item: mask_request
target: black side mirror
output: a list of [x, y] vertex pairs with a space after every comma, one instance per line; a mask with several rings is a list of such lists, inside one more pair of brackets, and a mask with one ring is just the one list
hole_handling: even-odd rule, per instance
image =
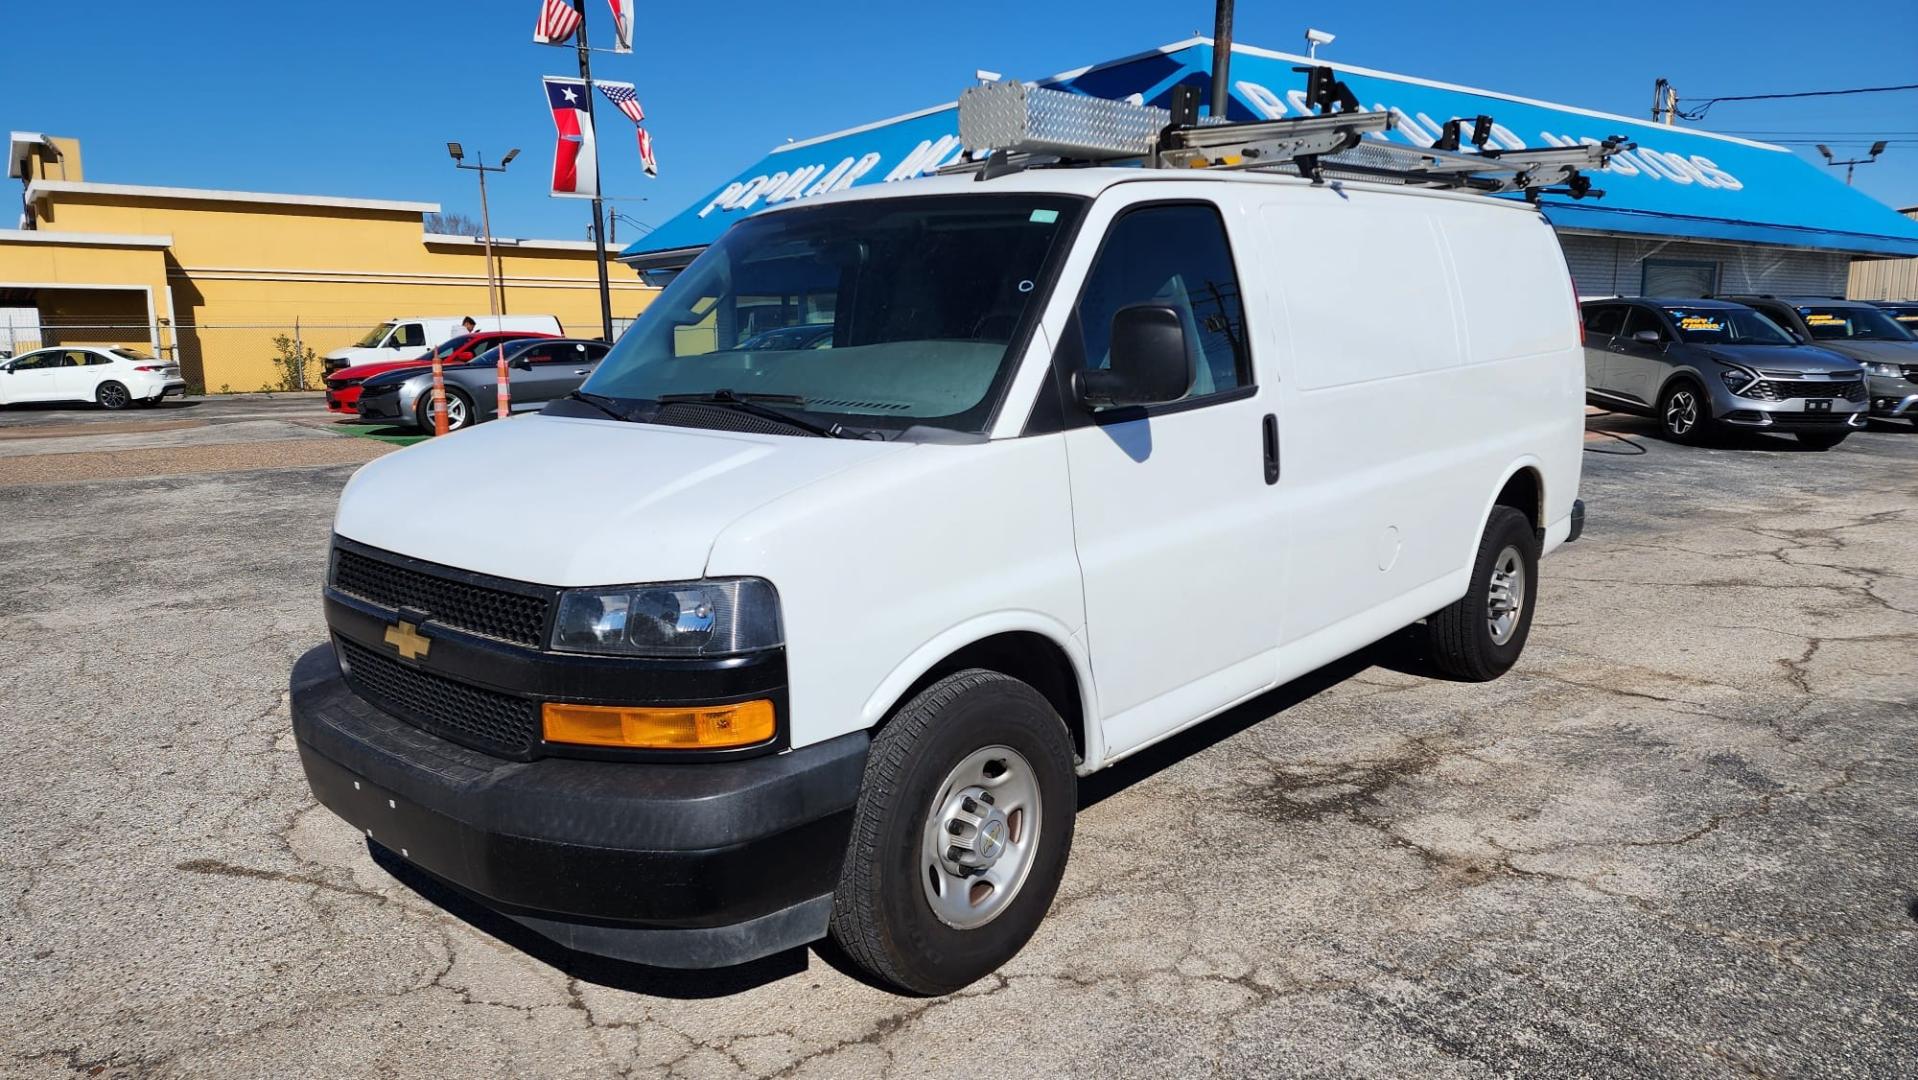
[[1635, 342], [1652, 345], [1660, 344], [1661, 340], [1660, 336], [1656, 330], [1641, 330], [1633, 333], [1632, 338]]
[[523, 354], [510, 361], [509, 367], [525, 371], [530, 371], [532, 364], [530, 356], [526, 354]]
[[1111, 326], [1109, 368], [1077, 372], [1074, 386], [1081, 401], [1088, 406], [1142, 406], [1174, 401], [1184, 397], [1194, 378], [1193, 361], [1180, 314], [1172, 306], [1142, 302], [1122, 308], [1114, 314]]

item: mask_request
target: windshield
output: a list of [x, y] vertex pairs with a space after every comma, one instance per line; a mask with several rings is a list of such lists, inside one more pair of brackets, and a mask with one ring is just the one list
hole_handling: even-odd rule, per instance
[[477, 335], [470, 334], [456, 336], [443, 343], [435, 349], [426, 357], [429, 361], [435, 357], [444, 360], [456, 353]]
[[1733, 308], [1693, 308], [1670, 306], [1664, 309], [1677, 327], [1680, 338], [1688, 343], [1731, 345], [1793, 345], [1795, 341], [1775, 323], [1755, 311]]
[[1918, 303], [1912, 304], [1890, 305], [1883, 309], [1898, 323], [1909, 331], [1918, 336]]
[[369, 348], [378, 347], [386, 337], [393, 327], [393, 323], [383, 323], [371, 330], [356, 343], [354, 347]]
[[1884, 312], [1875, 308], [1800, 306], [1797, 310], [1804, 319], [1813, 338], [1819, 340], [1853, 339], [1870, 340], [1912, 341], [1913, 337]]
[[779, 410], [825, 424], [900, 429], [919, 424], [983, 433], [1015, 359], [1012, 349], [1045, 296], [1044, 285], [1083, 206], [1083, 200], [1052, 195], [1008, 194], [886, 198], [785, 210], [741, 221], [708, 249], [651, 304], [612, 349], [582, 390], [608, 398], [657, 402], [672, 394], [778, 398]]

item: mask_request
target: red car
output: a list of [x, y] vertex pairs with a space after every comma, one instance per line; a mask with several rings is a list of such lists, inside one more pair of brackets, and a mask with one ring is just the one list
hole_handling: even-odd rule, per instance
[[411, 358], [358, 365], [341, 369], [326, 376], [326, 402], [328, 410], [345, 414], [357, 414], [362, 382], [372, 376], [395, 369], [430, 365], [435, 354], [439, 356], [443, 365], [463, 364], [471, 361], [479, 354], [503, 341], [531, 338], [546, 338], [556, 336], [551, 334], [521, 331], [482, 331], [449, 339], [432, 352]]

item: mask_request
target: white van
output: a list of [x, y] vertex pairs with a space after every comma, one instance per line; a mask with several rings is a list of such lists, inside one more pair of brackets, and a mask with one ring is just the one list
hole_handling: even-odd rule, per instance
[[[381, 848], [570, 948], [677, 967], [734, 964], [829, 935], [879, 979], [920, 993], [946, 992], [985, 975], [1024, 945], [1051, 903], [1072, 843], [1076, 780], [1409, 625], [1423, 623], [1433, 665], [1457, 680], [1495, 679], [1520, 657], [1539, 592], [1539, 559], [1579, 532], [1584, 368], [1574, 290], [1554, 233], [1534, 206], [1475, 195], [1224, 171], [1078, 167], [878, 185], [785, 204], [738, 223], [658, 296], [577, 394], [526, 420], [487, 426], [367, 464], [341, 496], [324, 602], [333, 640], [295, 665], [291, 714], [312, 791]], [[737, 312], [782, 296], [797, 327], [828, 313], [831, 334], [796, 346], [747, 344]]]
[[[421, 355], [452, 338], [468, 332], [462, 323], [467, 316], [404, 316], [388, 320], [372, 328], [352, 346], [332, 350], [322, 357], [324, 372], [329, 373], [350, 366]], [[564, 332], [558, 317], [551, 315], [484, 316], [471, 316], [480, 331], [507, 330], [563, 336]]]

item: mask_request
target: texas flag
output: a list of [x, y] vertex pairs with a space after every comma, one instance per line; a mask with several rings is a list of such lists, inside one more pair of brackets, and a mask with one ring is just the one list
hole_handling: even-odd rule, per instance
[[592, 198], [597, 196], [598, 171], [593, 127], [589, 112], [588, 88], [582, 80], [547, 76], [542, 79], [553, 117], [557, 134], [551, 189], [551, 196]]

